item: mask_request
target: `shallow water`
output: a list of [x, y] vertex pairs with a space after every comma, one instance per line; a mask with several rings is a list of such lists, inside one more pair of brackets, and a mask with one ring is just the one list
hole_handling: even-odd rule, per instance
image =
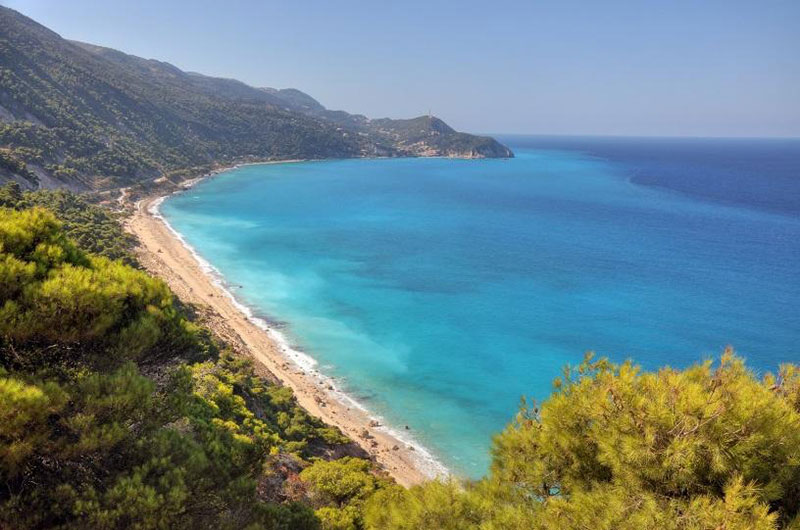
[[617, 361], [630, 357], [649, 369], [668, 364], [680, 368], [717, 354], [731, 343], [756, 371], [774, 370], [780, 362], [800, 360], [795, 348], [800, 338], [800, 141], [583, 139], [504, 137], [518, 156], [512, 160], [391, 159], [330, 161], [244, 167], [224, 173], [164, 202], [161, 212], [189, 243], [224, 275], [236, 296], [259, 314], [286, 322], [290, 339], [318, 360], [322, 371], [339, 378], [353, 396], [394, 426], [409, 425], [413, 435], [456, 473], [477, 478], [488, 468], [491, 437], [513, 417], [521, 395], [543, 400], [566, 363], [576, 364], [590, 348]]

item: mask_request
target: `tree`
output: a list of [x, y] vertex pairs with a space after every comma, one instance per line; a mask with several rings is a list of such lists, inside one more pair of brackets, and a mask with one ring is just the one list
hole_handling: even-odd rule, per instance
[[618, 365], [589, 357], [575, 370], [567, 369], [555, 392], [540, 408], [523, 406], [515, 421], [495, 438], [491, 474], [477, 485], [435, 484], [376, 496], [367, 506], [366, 521], [375, 528], [409, 528], [397, 519], [458, 521], [455, 527], [478, 528], [785, 528], [799, 524], [800, 503], [800, 373], [795, 366], [783, 366], [777, 377], [768, 376], [759, 382], [728, 349], [715, 366], [710, 360], [683, 371], [665, 368], [651, 374], [628, 362]]
[[19, 211], [5, 210], [0, 217], [0, 353], [8, 366], [25, 365], [29, 369], [42, 366], [108, 363], [112, 365], [164, 351], [174, 354], [198, 345], [198, 329], [182, 316], [173, 302], [172, 294], [164, 283], [119, 262], [85, 254], [66, 238], [59, 222], [52, 213], [40, 208]]
[[318, 507], [316, 514], [321, 521], [323, 530], [359, 530], [363, 524], [361, 514], [363, 502], [378, 491], [388, 486], [389, 482], [374, 476], [370, 462], [356, 458], [346, 457], [341, 459], [332, 461], [319, 460], [301, 472], [300, 478], [308, 484], [310, 504]]
[[[63, 226], [50, 211], [38, 208], [16, 210], [0, 209], [0, 484], [0, 528], [210, 528], [319, 529], [319, 521], [309, 506], [291, 502], [276, 504], [262, 495], [259, 485], [278, 456], [305, 466], [310, 446], [348, 441], [342, 435], [301, 411], [289, 389], [276, 389], [254, 374], [251, 364], [226, 352], [216, 359], [217, 349], [198, 339], [205, 333], [188, 321], [165, 284], [121, 262], [84, 253], [66, 235]], [[186, 363], [200, 355], [206, 360], [192, 365]]]
[[18, 183], [14, 181], [11, 181], [0, 188], [0, 207], [14, 208], [22, 200], [22, 193], [21, 188]]

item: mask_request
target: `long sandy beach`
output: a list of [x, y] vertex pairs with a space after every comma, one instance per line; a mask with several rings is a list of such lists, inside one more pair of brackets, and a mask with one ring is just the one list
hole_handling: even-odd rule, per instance
[[149, 197], [136, 203], [134, 212], [126, 224], [128, 230], [138, 237], [140, 244], [138, 251], [139, 260], [148, 271], [164, 280], [182, 301], [195, 305], [203, 312], [205, 322], [223, 339], [239, 351], [250, 356], [277, 381], [292, 388], [300, 405], [311, 414], [340, 429], [373, 457], [379, 465], [400, 484], [410, 486], [431, 478], [437, 473], [421, 452], [391, 433], [386, 427], [380, 425], [363, 410], [342, 397], [321, 374], [298, 365], [291, 358], [286, 346], [270, 337], [269, 332], [256, 325], [203, 269], [190, 250], [184, 245], [159, 216], [153, 214], [151, 208], [158, 197]]

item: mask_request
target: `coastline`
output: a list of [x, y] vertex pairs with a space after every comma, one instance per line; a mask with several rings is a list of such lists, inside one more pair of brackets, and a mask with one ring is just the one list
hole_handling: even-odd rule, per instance
[[[377, 464], [401, 485], [411, 486], [448, 473], [447, 469], [423, 447], [410, 438], [384, 425], [362, 405], [338, 388], [334, 380], [318, 372], [314, 359], [303, 352], [293, 349], [284, 335], [271, 324], [255, 316], [250, 308], [239, 302], [226, 287], [224, 279], [211, 264], [204, 260], [160, 214], [157, 208], [170, 194], [149, 195], [136, 202], [132, 216], [126, 221], [126, 229], [138, 237], [140, 244], [138, 250], [140, 261], [148, 271], [164, 280], [182, 301], [201, 307], [211, 328], [224, 339], [255, 360], [279, 383], [291, 387], [298, 402], [307, 412], [340, 429], [374, 459]], [[184, 181], [176, 193], [187, 190], [196, 183], [243, 164], [225, 168], [203, 176]], [[255, 163], [260, 164], [299, 162], [303, 160], [293, 160]]]

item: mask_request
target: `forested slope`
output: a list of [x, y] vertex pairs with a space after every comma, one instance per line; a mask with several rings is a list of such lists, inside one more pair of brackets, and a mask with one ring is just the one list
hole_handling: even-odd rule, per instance
[[67, 40], [16, 11], [0, 6], [0, 179], [16, 178], [24, 187], [68, 187], [74, 189], [108, 189], [159, 176], [170, 171], [214, 163], [223, 164], [241, 160], [329, 158], [431, 154], [454, 156], [511, 156], [511, 152], [492, 139], [476, 137], [432, 126], [422, 119], [416, 132], [428, 139], [424, 147], [410, 145], [399, 137], [361, 126], [358, 120], [333, 121], [328, 113], [296, 105], [299, 99], [290, 97], [291, 92], [256, 89], [238, 81], [185, 72], [167, 63], [135, 57], [115, 50]]

